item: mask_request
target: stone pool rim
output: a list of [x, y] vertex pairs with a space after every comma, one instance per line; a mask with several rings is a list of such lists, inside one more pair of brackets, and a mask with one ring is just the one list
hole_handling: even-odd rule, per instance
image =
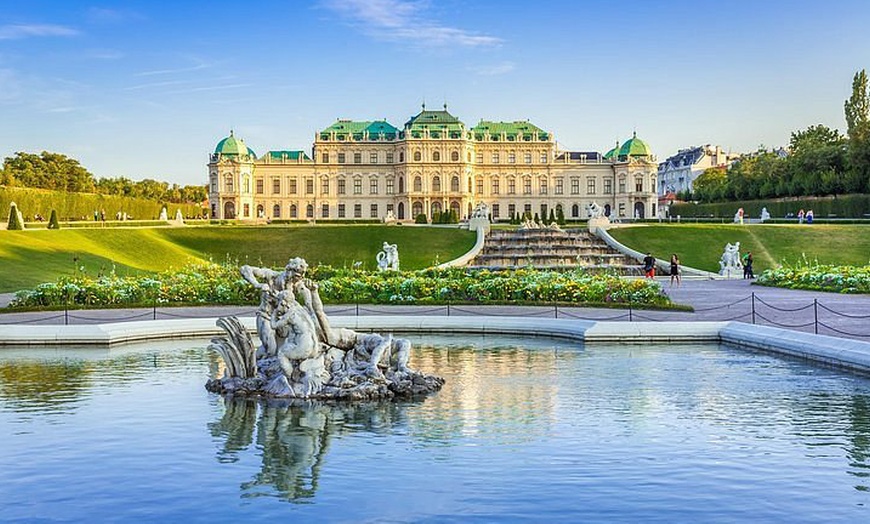
[[[443, 334], [528, 336], [562, 339], [586, 344], [605, 343], [667, 343], [682, 344], [705, 343], [724, 343], [752, 350], [787, 356], [870, 375], [870, 342], [807, 333], [734, 321], [656, 322], [606, 322], [569, 319], [548, 319], [500, 316], [452, 317], [422, 317], [387, 315], [369, 316], [332, 316], [333, 325], [361, 331], [396, 332], [406, 334]], [[216, 318], [157, 320], [66, 326], [5, 325], [0, 330], [0, 347], [93, 347], [110, 348], [132, 343], [176, 339], [209, 338], [223, 333], [215, 324]], [[256, 333], [253, 317], [241, 317], [241, 321], [252, 333]]]

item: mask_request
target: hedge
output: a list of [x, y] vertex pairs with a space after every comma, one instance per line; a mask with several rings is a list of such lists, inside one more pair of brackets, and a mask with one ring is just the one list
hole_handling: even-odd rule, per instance
[[870, 194], [851, 194], [846, 195], [823, 197], [807, 197], [788, 199], [740, 201], [698, 204], [675, 204], [670, 207], [670, 216], [680, 215], [684, 218], [691, 217], [733, 217], [741, 206], [747, 218], [755, 219], [760, 218], [762, 208], [766, 207], [772, 218], [783, 218], [790, 213], [796, 217], [799, 210], [813, 210], [815, 219], [823, 219], [833, 214], [838, 218], [870, 218]]

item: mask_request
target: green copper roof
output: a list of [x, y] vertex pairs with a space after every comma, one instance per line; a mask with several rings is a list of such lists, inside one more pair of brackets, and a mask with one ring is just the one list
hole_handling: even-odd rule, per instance
[[352, 138], [356, 140], [362, 140], [367, 132], [369, 139], [378, 139], [383, 132], [384, 138], [391, 139], [395, 139], [398, 133], [398, 129], [385, 120], [375, 121], [356, 121], [339, 119], [333, 124], [320, 132], [322, 138], [329, 138], [330, 133], [335, 133], [340, 139], [347, 138]]
[[636, 137], [636, 133], [634, 133], [632, 138], [625, 142], [619, 149], [619, 157], [633, 157], [652, 156], [652, 151], [648, 144]]
[[422, 131], [428, 128], [430, 137], [434, 138], [438, 138], [441, 133], [448, 133], [450, 138], [461, 138], [461, 133], [465, 130], [465, 126], [459, 119], [448, 112], [445, 103], [444, 110], [438, 111], [427, 111], [424, 104], [422, 112], [412, 117], [404, 126], [406, 136], [409, 134], [416, 139], [422, 136]]
[[611, 149], [604, 155], [604, 159], [611, 160], [612, 160], [616, 159], [620, 146], [619, 142], [617, 142], [615, 147]]
[[550, 137], [547, 132], [535, 125], [527, 121], [502, 122], [488, 121], [481, 120], [472, 130], [476, 140], [482, 140], [485, 134], [489, 134], [491, 139], [500, 140], [503, 134], [508, 140], [515, 141], [529, 141], [533, 139], [536, 132], [539, 140], [546, 140]]
[[245, 144], [243, 140], [235, 137], [233, 132], [231, 131], [230, 135], [219, 142], [215, 149], [215, 154], [218, 154], [226, 156], [231, 156], [248, 155], [255, 159], [256, 155], [255, 152]]
[[304, 151], [298, 150], [278, 150], [276, 151], [269, 151], [266, 155], [269, 160], [280, 161], [284, 160], [297, 161], [301, 158], [303, 160], [311, 160]]

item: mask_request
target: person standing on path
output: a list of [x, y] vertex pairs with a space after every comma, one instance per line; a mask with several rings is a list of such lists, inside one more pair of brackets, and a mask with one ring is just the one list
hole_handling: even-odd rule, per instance
[[643, 260], [643, 266], [645, 278], [653, 279], [655, 276], [655, 268], [656, 260], [650, 252]]
[[675, 281], [677, 286], [680, 286], [681, 282], [680, 270], [679, 266], [680, 264], [679, 259], [676, 253], [673, 253], [670, 262], [670, 285], [673, 286]]
[[754, 275], [752, 266], [753, 262], [753, 257], [751, 251], [745, 254], [743, 258], [744, 279], [748, 278], [749, 279], [754, 279]]

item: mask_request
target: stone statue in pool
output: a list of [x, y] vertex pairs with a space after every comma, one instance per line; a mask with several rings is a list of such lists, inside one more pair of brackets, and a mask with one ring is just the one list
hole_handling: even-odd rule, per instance
[[228, 335], [212, 339], [209, 348], [219, 353], [226, 364], [225, 377], [207, 381], [206, 390], [232, 396], [296, 398], [304, 399], [368, 400], [398, 397], [414, 397], [439, 390], [445, 381], [441, 378], [409, 369], [410, 342], [405, 339], [332, 327], [324, 311], [316, 282], [306, 278], [307, 264], [303, 258], [292, 258], [283, 271], [245, 265], [240, 270], [242, 277], [260, 291], [260, 302], [256, 315], [256, 327], [260, 345], [256, 347], [250, 334], [236, 317], [222, 317], [216, 322]]

